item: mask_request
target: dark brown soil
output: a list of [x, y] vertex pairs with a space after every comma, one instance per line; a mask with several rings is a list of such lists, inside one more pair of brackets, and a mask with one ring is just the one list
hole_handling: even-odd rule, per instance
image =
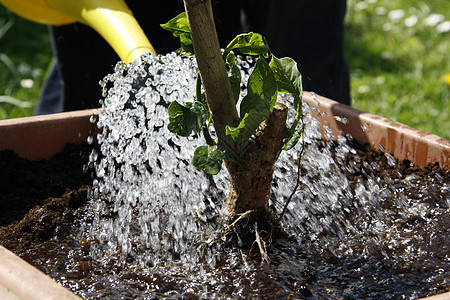
[[[92, 182], [91, 171], [83, 172], [83, 166], [87, 163], [92, 146], [86, 145], [70, 145], [50, 160], [30, 161], [22, 159], [10, 151], [0, 151], [0, 244], [33, 263], [27, 254], [31, 249], [38, 253], [42, 242], [50, 240], [55, 236], [59, 237], [67, 234], [74, 225], [78, 215], [77, 209], [86, 202], [88, 190]], [[444, 182], [450, 182], [450, 171], [441, 169], [435, 164], [431, 164], [422, 169], [413, 166], [407, 161], [397, 163], [395, 167], [390, 166], [387, 158], [383, 153], [375, 151], [368, 151], [364, 146], [355, 146], [363, 162], [377, 162], [378, 166], [374, 171], [379, 171], [380, 176], [386, 173], [395, 177], [399, 175], [406, 176], [413, 173], [424, 178], [437, 172]], [[363, 180], [366, 175], [363, 168], [359, 171], [346, 174], [350, 179], [362, 178]], [[439, 293], [447, 291], [449, 287], [444, 285], [436, 288], [434, 292]], [[308, 295], [301, 294], [306, 298], [310, 297], [309, 289], [304, 288]], [[83, 272], [91, 268], [79, 267]], [[435, 203], [446, 207], [447, 203]], [[353, 163], [350, 156], [348, 164]]]
[[60, 153], [54, 156], [51, 160], [29, 161], [21, 158], [11, 151], [0, 151], [0, 244], [16, 253], [20, 253], [29, 248], [38, 247], [41, 242], [50, 239], [57, 233], [63, 234], [64, 227], [72, 223], [74, 216], [74, 211], [87, 200], [87, 189], [92, 180], [89, 172], [82, 173], [83, 167], [88, 161], [88, 157], [92, 147], [87, 145], [69, 145]]

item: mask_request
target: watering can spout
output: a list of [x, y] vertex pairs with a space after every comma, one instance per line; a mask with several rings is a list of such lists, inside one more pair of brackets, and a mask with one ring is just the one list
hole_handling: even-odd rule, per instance
[[136, 20], [131, 11], [123, 0], [0, 0], [1, 3], [16, 13], [26, 18], [39, 23], [58, 25], [65, 25], [78, 21], [91, 27], [95, 30], [107, 41], [122, 60], [129, 63], [140, 57], [141, 54], [150, 51], [156, 54], [156, 52]]

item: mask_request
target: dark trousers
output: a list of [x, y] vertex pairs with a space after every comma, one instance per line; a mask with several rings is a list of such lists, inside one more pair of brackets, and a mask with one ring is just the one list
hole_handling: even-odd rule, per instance
[[[342, 53], [344, 19], [346, 7], [346, 0], [239, 0], [213, 1], [213, 10], [221, 47], [225, 47], [231, 39], [239, 33], [251, 31], [264, 35], [273, 54], [278, 57], [288, 56], [297, 61], [299, 70], [302, 74], [304, 90], [311, 91], [346, 104], [350, 104], [348, 68]], [[113, 68], [119, 59], [109, 45], [92, 29], [80, 23], [63, 26], [51, 26], [49, 31], [56, 61], [46, 81], [35, 114], [51, 113], [97, 107], [101, 96], [100, 80], [106, 75], [113, 72]], [[180, 47], [179, 42], [171, 33], [162, 29], [160, 25], [183, 11], [182, 1], [165, 0], [159, 1], [128, 0], [127, 3], [146, 34], [158, 53], [167, 53]]]

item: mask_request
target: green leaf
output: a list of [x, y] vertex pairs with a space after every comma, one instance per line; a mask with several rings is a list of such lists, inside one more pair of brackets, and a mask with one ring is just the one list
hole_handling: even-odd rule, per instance
[[172, 32], [175, 37], [179, 37], [180, 39], [182, 49], [187, 53], [194, 56], [194, 51], [188, 22], [185, 11], [180, 14], [172, 19], [167, 23], [159, 25], [163, 28], [171, 32]]
[[276, 81], [274, 75], [267, 62], [263, 58], [257, 59], [257, 61], [254, 69], [248, 80], [247, 87], [248, 93], [242, 100], [240, 108], [241, 119], [240, 124], [236, 127], [226, 126], [226, 134], [231, 135], [238, 145], [241, 146], [251, 138], [262, 121], [268, 118], [272, 112], [276, 99]]
[[297, 64], [294, 60], [288, 57], [283, 58], [279, 59], [274, 56], [273, 55], [269, 65], [273, 72], [275, 76], [277, 84], [277, 88], [279, 93], [290, 93], [294, 98], [294, 104], [296, 111], [301, 111], [302, 84], [302, 78], [300, 72], [298, 71]]
[[267, 114], [267, 110], [257, 110], [253, 109], [249, 111], [251, 112], [245, 114], [240, 123], [237, 127], [226, 126], [226, 134], [231, 136], [236, 142], [238, 146], [242, 146], [248, 141], [258, 128], [262, 121], [266, 120], [270, 115], [270, 110]]
[[[208, 145], [212, 146], [216, 144], [214, 141], [211, 137], [209, 131], [209, 127], [211, 120], [211, 118], [206, 99], [206, 95], [202, 91], [202, 85], [201, 78], [198, 74], [197, 76], [196, 83], [196, 100], [194, 104], [201, 108], [201, 112], [200, 117], [198, 114], [197, 118], [201, 118], [202, 120], [201, 125], [204, 137]], [[195, 106], [193, 110], [192, 108], [190, 109], [195, 111]]]
[[241, 53], [249, 55], [262, 55], [267, 58], [269, 48], [265, 43], [261, 35], [257, 33], [250, 32], [245, 34], [241, 34], [235, 37], [227, 46], [224, 51], [223, 57], [226, 58], [229, 52], [235, 49], [239, 49]]
[[273, 56], [269, 64], [276, 78], [278, 93], [290, 93], [294, 98], [294, 107], [297, 113], [295, 120], [288, 132], [284, 141], [282, 149], [287, 151], [296, 145], [300, 137], [303, 130], [303, 125], [298, 127], [297, 127], [302, 114], [302, 78], [300, 72], [298, 71], [297, 64], [293, 59], [287, 57], [279, 59]]
[[212, 175], [216, 175], [221, 169], [225, 155], [222, 151], [217, 150], [217, 146], [200, 146], [195, 150], [192, 162], [195, 167], [199, 170], [203, 170], [207, 173]]
[[296, 127], [292, 134], [284, 140], [283, 147], [282, 145], [282, 150], [287, 151], [294, 147], [298, 142], [304, 129], [304, 125], [303, 125]]
[[[169, 123], [167, 127], [173, 133], [185, 137], [191, 136], [197, 133], [201, 128], [199, 120], [195, 110], [193, 111], [190, 107], [186, 107], [175, 101], [170, 104], [168, 109], [169, 115]], [[189, 106], [193, 106], [191, 102]]]
[[237, 127], [234, 127], [227, 125], [225, 129], [226, 129], [226, 135], [231, 135], [234, 140], [236, 140], [237, 139], [239, 135], [241, 130], [243, 130], [245, 126], [245, 121], [244, 123], [242, 119], [240, 123]]
[[197, 72], [196, 85], [196, 101], [202, 102], [201, 103], [205, 106], [207, 106], [206, 96], [205, 93], [202, 92], [202, 83], [201, 78]]
[[260, 110], [263, 109], [267, 111], [270, 115], [276, 102], [276, 96], [277, 86], [274, 74], [269, 65], [263, 58], [259, 58], [256, 63], [254, 69], [247, 82], [247, 96], [242, 101], [240, 107], [241, 118], [252, 109]]
[[208, 121], [209, 117], [209, 111], [201, 102], [197, 101], [193, 102], [195, 103], [190, 103], [188, 102], [186, 106], [193, 112], [194, 112], [197, 118], [197, 124], [200, 129], [206, 126], [206, 122]]
[[240, 69], [237, 67], [236, 62], [236, 58], [233, 52], [231, 52], [227, 55], [226, 60], [226, 66], [228, 73], [229, 79], [231, 86], [235, 103], [237, 103], [239, 99], [241, 88], [241, 79], [242, 81]]

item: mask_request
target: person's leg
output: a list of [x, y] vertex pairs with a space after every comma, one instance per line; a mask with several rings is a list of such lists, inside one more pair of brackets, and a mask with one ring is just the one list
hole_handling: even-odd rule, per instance
[[113, 68], [119, 59], [118, 57], [108, 44], [94, 30], [83, 24], [76, 23], [70, 25], [54, 27], [54, 32], [56, 44], [56, 49], [55, 53], [61, 72], [64, 85], [64, 111], [68, 111], [98, 107], [102, 92], [98, 82], [106, 75], [113, 72]]
[[45, 114], [58, 113], [63, 111], [63, 104], [62, 85], [61, 78], [56, 61], [54, 61], [44, 83], [42, 89], [37, 105], [34, 112], [35, 115], [41, 115]]
[[252, 0], [244, 1], [250, 29], [265, 36], [273, 54], [279, 57], [292, 57], [298, 64], [299, 71], [302, 73], [304, 90], [311, 91], [346, 104], [350, 104], [349, 79], [349, 74], [347, 65], [343, 55], [344, 23], [346, 0], [316, 0], [312, 1], [306, 0], [263, 0], [269, 2], [263, 5], [260, 1]]
[[[50, 69], [45, 79], [38, 101], [37, 105], [33, 114], [38, 115], [56, 113], [62, 112], [64, 109], [64, 93], [63, 82], [58, 62], [56, 58], [54, 58]], [[53, 26], [48, 26], [48, 31], [51, 43], [52, 48], [54, 53], [56, 53], [56, 45], [55, 36], [53, 30]]]
[[101, 89], [98, 82], [106, 75], [112, 72], [114, 64], [119, 60], [115, 54], [101, 37], [91, 29], [84, 25], [76, 23], [71, 25], [59, 26], [49, 26], [49, 33], [52, 43], [53, 52], [56, 58], [55, 62], [47, 77], [41, 92], [35, 114], [44, 114], [88, 108], [98, 107], [98, 102], [101, 96]]

